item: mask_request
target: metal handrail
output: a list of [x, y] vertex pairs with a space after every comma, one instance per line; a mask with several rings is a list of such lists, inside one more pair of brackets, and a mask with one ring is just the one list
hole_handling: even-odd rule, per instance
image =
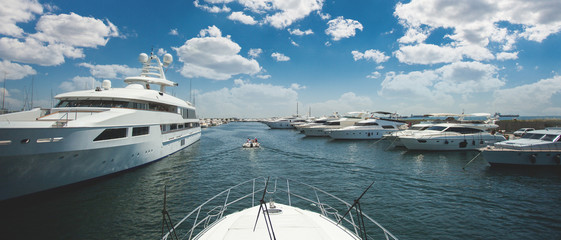
[[[314, 208], [324, 217], [331, 220], [335, 225], [338, 221], [342, 225], [354, 231], [356, 237], [360, 238], [360, 226], [355, 214], [350, 214], [343, 218], [340, 212], [346, 212], [352, 205], [345, 201], [335, 196], [320, 189], [305, 183], [285, 178], [275, 178], [270, 184], [271, 188], [265, 189], [266, 178], [258, 177], [240, 183], [221, 192], [207, 200], [189, 213], [176, 224], [173, 229], [164, 235], [162, 239], [166, 240], [174, 232], [182, 234], [183, 239], [191, 239], [195, 238], [222, 220], [223, 217], [233, 212], [248, 208], [247, 205], [255, 206], [255, 194], [260, 197], [265, 190], [267, 197], [275, 197], [275, 201], [280, 200], [287, 201], [289, 206], [293, 206], [293, 204], [301, 205], [305, 208]], [[378, 228], [378, 235], [383, 235], [385, 239], [397, 239], [395, 236], [366, 214], [362, 213], [365, 222], [369, 222], [367, 228], [369, 232], [375, 231], [374, 225]], [[297, 198], [308, 204], [298, 203]], [[369, 233], [367, 238], [374, 239]], [[280, 186], [285, 182], [286, 186]], [[303, 187], [306, 191], [300, 191]], [[277, 181], [282, 179], [282, 182]]]

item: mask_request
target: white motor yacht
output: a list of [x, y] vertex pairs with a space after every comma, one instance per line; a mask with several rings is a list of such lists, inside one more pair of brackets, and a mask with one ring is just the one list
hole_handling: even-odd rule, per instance
[[292, 180], [278, 178], [270, 182], [266, 179], [258, 178], [243, 182], [220, 193], [196, 208], [174, 225], [164, 205], [162, 225], [162, 239], [194, 239], [207, 240], [218, 239], [222, 240], [285, 239], [297, 240], [322, 239], [352, 240], [365, 239], [382, 239], [393, 240], [398, 239], [377, 222], [363, 212], [360, 206], [360, 197], [355, 200], [353, 204], [348, 203], [335, 196], [308, 184]]
[[401, 142], [408, 150], [475, 150], [502, 141], [506, 140], [504, 136], [489, 133], [488, 130], [498, 128], [498, 125], [494, 124], [455, 123], [442, 123], [440, 124], [436, 124], [423, 131], [410, 135], [398, 136]]
[[334, 139], [381, 139], [386, 134], [394, 132], [399, 131], [401, 126], [405, 125], [405, 122], [393, 120], [375, 118], [373, 119], [369, 119], [356, 122], [354, 125], [337, 129], [326, 130], [327, 134]]
[[301, 133], [302, 133], [309, 137], [328, 137], [329, 135], [327, 130], [332, 130], [354, 125], [357, 122], [361, 121], [365, 119], [366, 112], [351, 112], [344, 116], [336, 120], [328, 121], [324, 124], [301, 128]]
[[408, 128], [404, 130], [392, 132], [388, 133], [384, 135], [384, 139], [385, 139], [391, 142], [392, 146], [397, 147], [404, 147], [404, 146], [401, 142], [399, 137], [412, 135], [420, 131], [426, 130], [428, 128], [434, 125], [436, 123], [430, 122], [420, 122], [422, 123], [415, 124]]
[[546, 166], [561, 166], [561, 129], [551, 128], [550, 129], [538, 130], [528, 132], [518, 139], [500, 142], [488, 147], [481, 149], [482, 155], [491, 166], [504, 165]]
[[306, 122], [306, 119], [301, 117], [297, 115], [295, 115], [295, 116], [277, 119], [278, 120], [268, 121], [264, 121], [263, 123], [267, 125], [269, 128], [274, 129], [294, 129], [294, 127], [293, 123], [301, 122], [304, 123]]
[[[143, 66], [140, 76], [129, 77], [124, 80], [128, 85], [124, 88], [112, 88], [110, 80], [104, 80], [102, 87], [98, 87], [94, 90], [77, 91], [60, 94], [54, 97], [60, 101], [55, 107], [49, 110], [38, 109], [2, 115], [0, 117], [0, 175], [0, 201], [75, 183], [99, 177], [140, 166], [163, 158], [188, 146], [199, 140], [201, 132], [194, 106], [190, 103], [165, 93], [165, 88], [178, 85], [166, 79], [163, 68], [172, 62], [172, 56], [168, 54], [163, 56], [163, 64], [156, 55], [142, 54], [138, 57]], [[160, 90], [150, 89], [150, 85], [160, 85]]]
[[304, 128], [321, 125], [325, 124], [326, 122], [339, 119], [339, 116], [333, 116], [329, 117], [321, 117], [310, 122], [301, 124], [295, 124], [294, 127], [299, 131], [301, 131], [303, 127]]

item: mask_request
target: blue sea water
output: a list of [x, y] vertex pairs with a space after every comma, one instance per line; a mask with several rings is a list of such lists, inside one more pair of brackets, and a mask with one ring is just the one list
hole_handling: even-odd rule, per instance
[[[361, 209], [400, 239], [561, 239], [561, 169], [490, 168], [482, 157], [478, 156], [471, 164], [462, 169], [471, 159], [477, 156], [477, 152], [429, 152], [389, 149], [389, 141], [343, 141], [326, 138], [309, 138], [293, 130], [272, 130], [262, 123], [230, 123], [203, 130], [201, 140], [188, 148], [160, 161], [119, 174], [78, 185], [28, 197], [0, 203], [0, 228], [3, 237], [54, 239], [159, 239], [161, 232], [163, 189], [167, 185], [167, 210], [175, 223], [205, 200], [241, 181], [260, 176], [280, 176], [308, 183], [351, 202], [374, 180], [374, 185], [361, 200]], [[242, 149], [241, 145], [248, 138], [258, 137], [262, 149]]]

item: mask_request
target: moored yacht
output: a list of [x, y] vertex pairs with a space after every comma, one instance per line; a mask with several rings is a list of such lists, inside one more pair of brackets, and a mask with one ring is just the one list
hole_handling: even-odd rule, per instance
[[392, 146], [397, 147], [404, 147], [404, 146], [401, 142], [399, 137], [412, 135], [416, 133], [427, 129], [435, 124], [436, 123], [430, 122], [420, 122], [422, 123], [415, 124], [408, 128], [404, 130], [392, 132], [388, 133], [384, 135], [384, 139], [385, 139], [391, 142]]
[[[54, 96], [60, 102], [51, 110], [35, 109], [29, 111], [0, 115], [0, 184], [0, 201], [95, 178], [125, 170], [155, 161], [187, 147], [200, 139], [201, 132], [194, 106], [188, 102], [167, 94], [164, 89], [178, 84], [166, 79], [163, 68], [173, 62], [170, 54], [163, 55], [163, 64], [157, 56], [144, 54], [138, 57], [143, 66], [140, 76], [129, 77], [124, 80], [128, 85], [124, 88], [112, 88], [110, 80], [104, 80], [102, 86], [92, 90], [70, 92]], [[160, 85], [160, 90], [150, 89], [150, 85]]]
[[282, 118], [271, 121], [265, 121], [262, 123], [266, 124], [269, 128], [274, 129], [294, 129], [294, 125], [293, 124], [298, 122], [305, 123], [306, 119], [301, 117], [297, 115], [289, 117], [283, 118]]
[[327, 134], [334, 139], [381, 139], [386, 134], [393, 132], [399, 131], [401, 126], [405, 125], [405, 123], [401, 121], [394, 120], [380, 119], [374, 118], [356, 122], [354, 125], [337, 129], [326, 130]]
[[494, 124], [456, 123], [442, 123], [440, 124], [436, 124], [423, 131], [410, 135], [398, 136], [401, 142], [408, 150], [475, 150], [502, 141], [506, 140], [504, 136], [490, 133], [487, 130], [498, 128], [498, 125]]
[[480, 149], [483, 156], [491, 166], [504, 165], [544, 166], [561, 166], [561, 129], [551, 128], [550, 129], [538, 130], [528, 132], [518, 139], [500, 142], [488, 147]]
[[351, 112], [344, 116], [336, 120], [328, 121], [321, 125], [317, 125], [306, 127], [301, 128], [301, 133], [302, 133], [309, 137], [311, 136], [316, 137], [325, 137], [329, 136], [327, 129], [328, 130], [337, 129], [345, 127], [354, 125], [355, 123], [365, 119], [364, 116], [368, 114], [365, 112]]

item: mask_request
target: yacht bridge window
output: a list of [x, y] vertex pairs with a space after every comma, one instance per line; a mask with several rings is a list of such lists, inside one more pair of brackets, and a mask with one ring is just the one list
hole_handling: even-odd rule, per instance
[[442, 130], [446, 129], [446, 127], [440, 126], [433, 126], [431, 127], [425, 130], [443, 131]]
[[57, 108], [68, 107], [93, 107], [116, 108], [126, 108], [143, 110], [147, 110], [160, 111], [180, 114], [185, 119], [197, 119], [196, 114], [194, 109], [185, 108], [167, 104], [152, 102], [147, 103], [108, 99], [99, 99], [95, 100], [87, 99], [77, 99], [73, 100], [67, 99], [62, 99], [56, 106]]

